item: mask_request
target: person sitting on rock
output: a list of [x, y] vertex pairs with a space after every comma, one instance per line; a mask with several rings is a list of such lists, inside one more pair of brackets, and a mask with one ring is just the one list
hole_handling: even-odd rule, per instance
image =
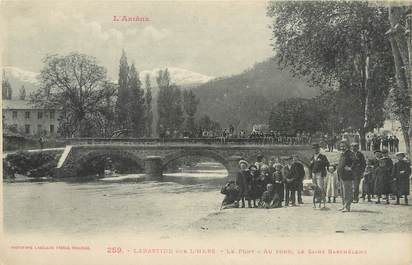
[[238, 208], [239, 206], [240, 192], [239, 188], [233, 180], [226, 183], [226, 185], [222, 187], [221, 192], [221, 193], [225, 195], [225, 196], [222, 202], [222, 209], [234, 208]]

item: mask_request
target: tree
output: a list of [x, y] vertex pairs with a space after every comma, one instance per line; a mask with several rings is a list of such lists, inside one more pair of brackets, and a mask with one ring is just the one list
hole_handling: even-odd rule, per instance
[[3, 69], [2, 86], [2, 99], [11, 100], [12, 98], [12, 88], [10, 83], [6, 76], [5, 72]]
[[132, 135], [135, 137], [142, 137], [145, 133], [145, 118], [144, 91], [141, 87], [141, 83], [136, 69], [133, 63], [130, 68], [127, 85], [128, 89], [129, 98], [126, 102], [127, 109], [129, 110], [128, 115], [128, 127], [130, 127]]
[[118, 88], [118, 96], [116, 104], [116, 117], [118, 124], [119, 129], [127, 129], [129, 126], [129, 120], [128, 122], [129, 114], [128, 105], [129, 93], [128, 89], [129, 67], [125, 51], [123, 49], [122, 54], [120, 61], [119, 67]]
[[146, 119], [146, 134], [145, 132], [146, 137], [151, 137], [152, 135], [153, 118], [152, 105], [152, 90], [151, 85], [150, 76], [151, 75], [147, 74], [145, 80], [146, 93], [145, 94], [145, 109], [146, 115], [145, 113]]
[[195, 94], [194, 94], [192, 90], [184, 90], [183, 95], [183, 102], [184, 110], [187, 116], [186, 121], [185, 127], [186, 131], [190, 133], [191, 136], [194, 136], [196, 133], [195, 119], [194, 117], [196, 113], [198, 104], [199, 104], [199, 99], [197, 99]]
[[390, 24], [390, 28], [386, 33], [390, 42], [395, 70], [396, 85], [394, 86], [393, 93], [395, 111], [400, 122], [408, 154], [412, 157], [411, 143], [412, 139], [412, 65], [412, 35], [411, 31], [412, 25], [412, 10], [411, 6], [400, 6], [390, 5], [388, 8], [388, 17]]
[[61, 109], [63, 115], [60, 121], [59, 129], [66, 137], [79, 136], [89, 136], [89, 128], [94, 125], [95, 116], [101, 103], [104, 101], [107, 96], [106, 86], [111, 85], [106, 76], [106, 69], [98, 64], [95, 58], [84, 54], [74, 53], [65, 56], [59, 55], [52, 55], [48, 56], [43, 60], [44, 64], [43, 68], [40, 73], [41, 87], [34, 95], [32, 99], [35, 103], [45, 108]]
[[202, 130], [206, 130], [208, 131], [219, 132], [221, 129], [221, 127], [219, 123], [215, 121], [214, 121], [207, 115], [203, 115], [199, 120], [196, 126]]
[[182, 98], [180, 90], [175, 84], [171, 84], [170, 77], [168, 70], [163, 70], [165, 71], [160, 70], [156, 79], [159, 88], [158, 99], [157, 97], [158, 119], [157, 130], [160, 136], [167, 130], [171, 132], [175, 131], [180, 132], [183, 121]]
[[275, 131], [281, 132], [285, 134], [293, 135], [298, 132], [303, 131], [312, 133], [319, 130], [322, 126], [326, 114], [321, 111], [318, 104], [316, 104], [316, 99], [290, 98], [278, 103], [271, 111], [269, 119], [269, 129]]
[[19, 99], [21, 100], [25, 100], [26, 96], [26, 91], [24, 85], [23, 85], [19, 91]]
[[355, 106], [358, 111], [353, 117], [361, 117], [361, 122], [355, 120], [355, 128], [360, 129], [361, 135], [379, 125], [383, 120], [383, 111], [375, 111], [383, 108], [384, 101], [389, 91], [393, 67], [390, 56], [390, 45], [382, 30], [388, 27], [387, 14], [385, 8], [370, 5], [366, 2], [272, 2], [268, 7], [268, 15], [274, 19], [273, 26], [274, 46], [280, 58], [280, 65], [284, 68], [290, 67], [293, 74], [300, 76], [308, 76], [312, 85], [320, 86], [326, 89], [337, 89], [346, 92], [341, 95], [353, 95], [355, 100], [351, 106]]

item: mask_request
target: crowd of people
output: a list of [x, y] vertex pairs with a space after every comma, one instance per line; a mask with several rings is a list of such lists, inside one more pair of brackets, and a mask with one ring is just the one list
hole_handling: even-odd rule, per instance
[[[387, 149], [378, 150], [374, 151], [375, 157], [367, 160], [364, 155], [359, 149], [359, 145], [356, 141], [351, 144], [346, 140], [339, 141], [340, 158], [337, 163], [330, 163], [325, 155], [321, 153], [320, 144], [313, 144], [314, 153], [308, 166], [309, 176], [312, 180], [312, 189], [320, 191], [321, 197], [315, 199], [321, 202], [336, 203], [337, 196], [342, 198], [341, 212], [350, 212], [352, 203], [358, 203], [360, 199], [371, 203], [373, 198], [378, 205], [383, 199], [388, 205], [392, 195], [396, 200], [396, 204], [400, 204], [400, 199], [404, 197], [404, 203], [408, 205], [408, 197], [410, 190], [410, 179], [411, 173], [410, 162], [406, 157], [405, 153], [401, 152], [396, 153], [396, 163], [389, 157]], [[239, 161], [239, 171], [235, 180], [231, 180], [222, 187], [221, 193], [225, 195], [222, 205], [222, 209], [231, 208], [245, 207], [254, 208], [276, 208], [292, 206], [303, 204], [302, 195], [305, 172], [303, 164], [299, 161], [299, 157], [295, 155], [288, 157], [270, 159], [266, 164], [265, 156], [259, 155], [255, 164], [250, 164], [245, 160]]]
[[399, 152], [399, 140], [396, 135], [386, 135], [368, 134], [366, 137], [366, 147], [368, 151], [372, 151], [385, 149], [389, 151], [390, 152]]
[[208, 130], [204, 129], [200, 129], [198, 136], [200, 138], [216, 138], [220, 139], [224, 142], [229, 139], [248, 139], [251, 141], [261, 143], [296, 145], [301, 144], [310, 144], [312, 137], [311, 133], [303, 131], [299, 131], [295, 133], [291, 133], [276, 131], [271, 130], [267, 132], [260, 130], [255, 130], [247, 131], [242, 129], [236, 132], [233, 126], [229, 126], [229, 128], [225, 128], [218, 131]]

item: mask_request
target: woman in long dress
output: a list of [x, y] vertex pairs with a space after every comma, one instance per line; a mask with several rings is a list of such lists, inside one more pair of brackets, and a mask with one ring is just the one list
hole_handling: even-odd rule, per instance
[[326, 195], [328, 198], [328, 203], [331, 203], [331, 198], [333, 198], [333, 203], [336, 203], [336, 198], [338, 195], [338, 179], [336, 171], [336, 164], [335, 164], [328, 166], [328, 170], [325, 182]]

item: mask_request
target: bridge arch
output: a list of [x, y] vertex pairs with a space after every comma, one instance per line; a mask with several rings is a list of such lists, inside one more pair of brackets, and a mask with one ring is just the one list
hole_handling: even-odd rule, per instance
[[83, 156], [77, 161], [78, 165], [78, 172], [81, 172], [89, 167], [92, 161], [103, 157], [110, 157], [112, 160], [117, 161], [125, 161], [129, 163], [135, 167], [140, 169], [141, 170], [145, 169], [144, 168], [144, 161], [140, 158], [131, 152], [126, 151], [122, 150], [95, 150], [97, 151], [92, 151], [87, 154]]
[[220, 163], [225, 167], [228, 172], [230, 172], [230, 167], [228, 159], [223, 156], [217, 152], [209, 150], [205, 150], [199, 149], [201, 150], [181, 150], [171, 154], [164, 157], [162, 167], [162, 171], [164, 171], [170, 163], [178, 159], [183, 157], [194, 156], [209, 158], [210, 158]]

